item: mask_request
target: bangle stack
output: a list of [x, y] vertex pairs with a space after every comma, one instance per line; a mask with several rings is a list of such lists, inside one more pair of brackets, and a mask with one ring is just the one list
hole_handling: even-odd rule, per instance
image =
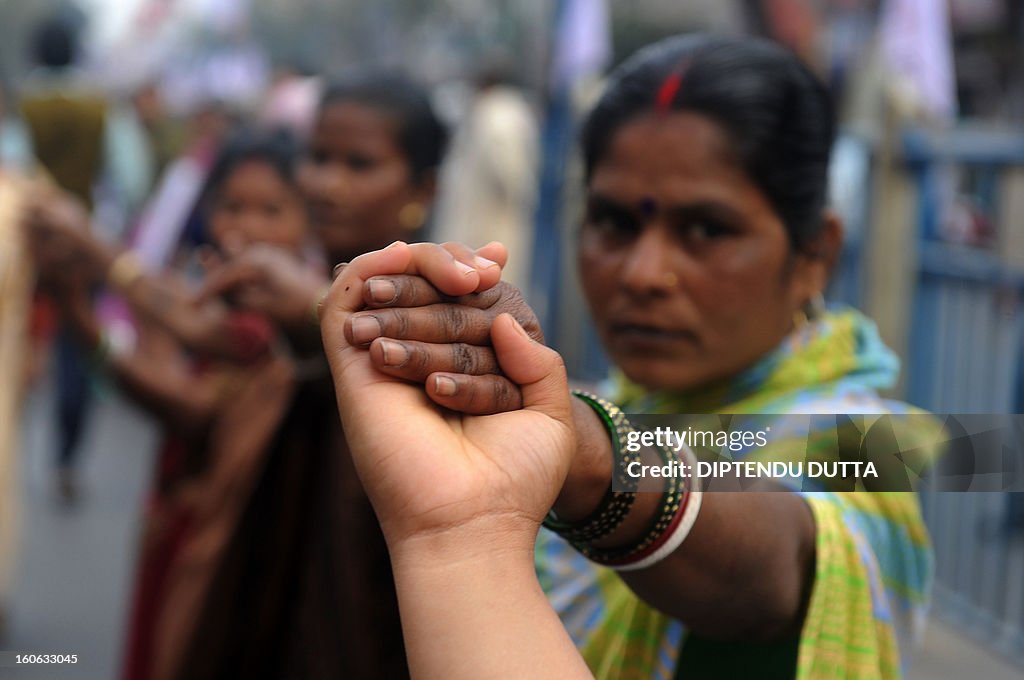
[[[625, 519], [636, 499], [636, 491], [614, 491], [614, 481], [609, 487], [597, 509], [587, 517], [572, 523], [561, 521], [553, 511], [550, 511], [543, 525], [559, 534], [578, 548], [589, 544], [613, 533]], [[613, 453], [614, 473], [623, 489], [630, 489], [636, 483], [627, 473], [629, 464], [639, 460], [639, 455], [625, 450], [621, 444], [632, 428], [624, 413], [613, 404], [590, 393], [574, 390], [572, 394], [586, 403], [597, 413], [611, 436]]]
[[[621, 571], [627, 571], [647, 568], [663, 560], [680, 546], [694, 525], [701, 505], [701, 490], [676, 476], [666, 477], [667, 488], [663, 491], [655, 518], [641, 539], [630, 545], [612, 548], [595, 548], [594, 543], [611, 534], [621, 525], [636, 499], [636, 491], [614, 491], [615, 483], [611, 484], [598, 509], [587, 518], [571, 524], [559, 521], [551, 512], [544, 525], [566, 539], [584, 556], [597, 563]], [[633, 489], [637, 481], [625, 474], [629, 464], [639, 460], [639, 454], [627, 452], [621, 444], [633, 427], [619, 408], [610, 403], [591, 394], [574, 391], [574, 396], [583, 400], [598, 413], [610, 433], [617, 480], [623, 489]], [[689, 469], [696, 469], [696, 461], [691, 451], [684, 447], [681, 452], [687, 459]], [[673, 453], [659, 447], [658, 454], [664, 464], [671, 463]]]

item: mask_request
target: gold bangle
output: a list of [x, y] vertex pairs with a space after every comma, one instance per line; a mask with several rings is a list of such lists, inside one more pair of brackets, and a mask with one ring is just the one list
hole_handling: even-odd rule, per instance
[[140, 260], [132, 251], [126, 250], [118, 255], [111, 264], [107, 273], [107, 280], [112, 287], [122, 292], [126, 292], [144, 276], [144, 269]]
[[310, 321], [314, 327], [319, 327], [320, 323], [323, 305], [327, 298], [331, 288], [331, 285], [326, 285], [322, 290], [321, 294], [318, 295], [310, 310]]

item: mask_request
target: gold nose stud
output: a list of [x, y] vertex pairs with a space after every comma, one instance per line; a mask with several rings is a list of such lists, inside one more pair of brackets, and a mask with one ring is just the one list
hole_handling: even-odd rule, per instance
[[664, 287], [669, 288], [675, 288], [678, 284], [678, 278], [673, 272], [668, 272], [663, 276], [662, 280]]

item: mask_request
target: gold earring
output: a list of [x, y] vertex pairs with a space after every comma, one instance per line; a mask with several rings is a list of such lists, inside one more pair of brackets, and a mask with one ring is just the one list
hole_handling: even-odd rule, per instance
[[793, 314], [793, 322], [794, 328], [798, 330], [812, 321], [816, 320], [822, 316], [826, 309], [824, 295], [819, 291], [810, 299], [798, 308]]
[[799, 330], [808, 324], [809, 320], [808, 316], [802, 305], [800, 308], [793, 312], [793, 324], [794, 330]]
[[414, 231], [422, 227], [426, 218], [426, 210], [422, 203], [416, 201], [412, 201], [403, 206], [399, 212], [398, 218], [402, 227], [408, 231]]
[[809, 320], [813, 321], [819, 319], [826, 311], [826, 302], [823, 293], [819, 291], [810, 300], [806, 306], [806, 314]]

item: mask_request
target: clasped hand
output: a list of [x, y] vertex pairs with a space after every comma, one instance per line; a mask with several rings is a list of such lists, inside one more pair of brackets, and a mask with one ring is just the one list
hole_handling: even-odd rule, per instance
[[[500, 545], [530, 549], [540, 522], [555, 499], [567, 474], [575, 441], [566, 375], [560, 356], [530, 336], [523, 325], [540, 334], [525, 305], [519, 310], [522, 323], [509, 313], [494, 315], [494, 303], [510, 293], [507, 288], [493, 287], [480, 291], [483, 274], [459, 264], [459, 258], [437, 253], [439, 246], [398, 244], [357, 258], [343, 269], [323, 304], [321, 322], [324, 345], [334, 379], [341, 417], [355, 464], [390, 546], [444, 535], [473, 537], [458, 544], [469, 549], [488, 550]], [[447, 357], [450, 370], [436, 371], [438, 356]], [[519, 404], [523, 408], [494, 415], [468, 415], [493, 412]], [[453, 330], [461, 347], [452, 348]]]

